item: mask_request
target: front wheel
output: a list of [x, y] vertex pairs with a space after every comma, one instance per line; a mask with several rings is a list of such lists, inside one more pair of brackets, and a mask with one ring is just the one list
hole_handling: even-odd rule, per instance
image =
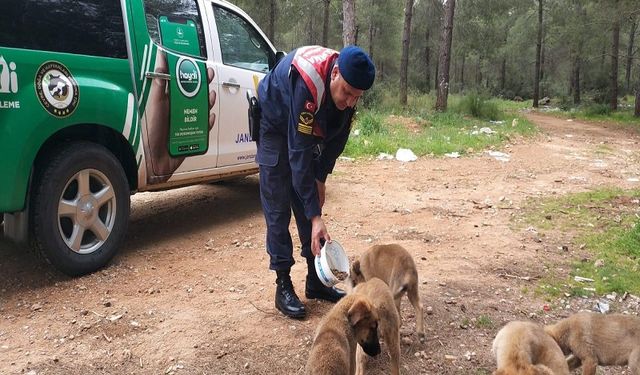
[[63, 272], [71, 276], [75, 276], [93, 272], [108, 263], [117, 251], [124, 237], [128, 223], [130, 206], [130, 191], [124, 171], [118, 159], [106, 148], [98, 144], [87, 142], [78, 142], [67, 147], [56, 149], [48, 163], [37, 177], [32, 203], [32, 212], [33, 236], [35, 248], [51, 263]]

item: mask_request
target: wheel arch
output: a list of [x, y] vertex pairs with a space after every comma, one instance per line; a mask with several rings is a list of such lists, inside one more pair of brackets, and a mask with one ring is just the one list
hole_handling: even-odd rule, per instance
[[133, 192], [137, 190], [138, 186], [138, 169], [134, 151], [131, 145], [120, 133], [109, 127], [96, 124], [79, 124], [62, 129], [54, 134], [46, 140], [40, 148], [34, 160], [32, 182], [37, 184], [45, 163], [55, 151], [64, 145], [79, 141], [88, 141], [102, 145], [110, 151], [119, 161], [126, 175], [130, 190]]

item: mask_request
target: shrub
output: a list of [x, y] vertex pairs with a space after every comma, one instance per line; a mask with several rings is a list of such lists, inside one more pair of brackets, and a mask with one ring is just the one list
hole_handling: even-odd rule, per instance
[[561, 96], [560, 96], [558, 105], [560, 109], [564, 111], [568, 111], [572, 108], [572, 104], [571, 100], [568, 96], [564, 95], [563, 95]]
[[371, 109], [377, 107], [382, 103], [384, 96], [384, 87], [381, 87], [381, 85], [376, 85], [374, 84], [369, 90], [365, 91], [360, 100], [360, 105], [365, 108]]
[[593, 104], [585, 108], [585, 113], [587, 116], [608, 115], [612, 112], [608, 104]]
[[476, 93], [472, 93], [463, 97], [454, 109], [456, 111], [461, 114], [468, 115], [478, 118], [488, 120], [498, 120], [502, 114], [498, 107], [497, 103], [489, 100], [485, 97]]
[[371, 111], [366, 111], [363, 113], [359, 113], [357, 119], [357, 126], [360, 130], [362, 135], [367, 136], [377, 134], [382, 134], [388, 132], [384, 124], [382, 116]]

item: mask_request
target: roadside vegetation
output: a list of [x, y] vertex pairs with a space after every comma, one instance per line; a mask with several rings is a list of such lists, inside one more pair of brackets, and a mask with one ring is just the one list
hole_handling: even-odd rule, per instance
[[637, 276], [640, 269], [640, 217], [637, 212], [640, 201], [640, 189], [626, 191], [615, 188], [610, 188], [558, 197], [530, 200], [524, 211], [523, 224], [532, 227], [543, 235], [554, 233], [572, 234], [572, 243], [564, 245], [571, 257], [567, 262], [571, 268], [568, 278], [557, 276], [552, 272], [539, 282], [537, 292], [554, 298], [561, 295], [576, 296], [606, 295], [614, 292], [621, 297], [625, 292], [640, 296], [640, 280]]
[[517, 111], [526, 104], [494, 99], [475, 93], [460, 96], [454, 95], [450, 97], [449, 109], [445, 112], [434, 111], [435, 96], [416, 93], [409, 96], [407, 107], [400, 105], [397, 100], [397, 96], [385, 87], [375, 88], [364, 97], [353, 125], [352, 134], [346, 147], [344, 155], [350, 157], [378, 156], [382, 153], [394, 155], [399, 148], [409, 149], [418, 156], [442, 156], [449, 153], [458, 153], [458, 155], [473, 154], [488, 149], [495, 148], [515, 137], [535, 134], [535, 127]]
[[573, 105], [565, 96], [556, 101], [552, 101], [545, 112], [556, 117], [594, 122], [611, 123], [634, 126], [640, 129], [640, 118], [634, 116], [634, 98], [629, 95], [620, 98], [619, 107], [616, 111], [612, 111], [609, 104], [599, 102], [592, 100], [579, 105]]

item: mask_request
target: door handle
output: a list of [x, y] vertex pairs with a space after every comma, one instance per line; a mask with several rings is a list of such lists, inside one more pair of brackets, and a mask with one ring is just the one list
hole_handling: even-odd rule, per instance
[[241, 88], [241, 85], [236, 83], [230, 82], [223, 82], [222, 85], [224, 87], [239, 89]]
[[171, 78], [170, 74], [155, 72], [150, 72], [150, 71], [145, 73], [146, 78], [153, 79], [159, 79], [169, 81]]

